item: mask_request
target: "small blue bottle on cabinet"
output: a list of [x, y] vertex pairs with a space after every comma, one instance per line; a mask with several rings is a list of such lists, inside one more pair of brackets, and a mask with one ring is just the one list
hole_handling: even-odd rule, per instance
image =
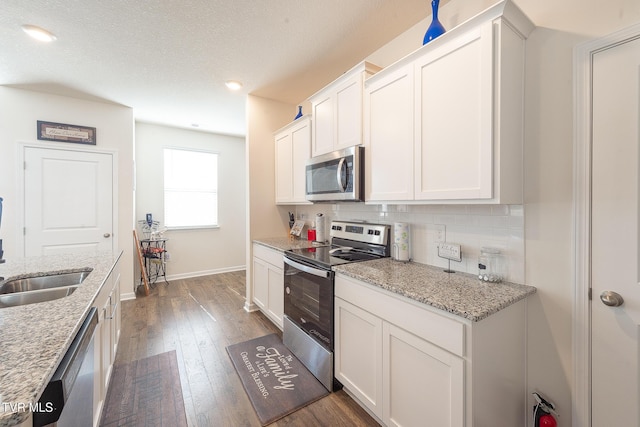
[[446, 31], [442, 24], [438, 21], [438, 14], [439, 0], [432, 0], [432, 21], [425, 34], [423, 41], [423, 45], [426, 44], [441, 35], [445, 33]]

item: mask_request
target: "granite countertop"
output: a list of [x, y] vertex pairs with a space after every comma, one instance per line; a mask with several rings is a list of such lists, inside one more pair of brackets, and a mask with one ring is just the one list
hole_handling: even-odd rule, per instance
[[406, 263], [395, 261], [389, 258], [345, 264], [334, 267], [334, 271], [379, 287], [386, 290], [473, 321], [479, 321], [536, 292], [536, 288], [507, 282], [497, 283], [480, 282], [475, 275], [457, 272], [450, 274], [444, 272], [442, 268], [415, 263]]
[[[277, 236], [279, 237], [273, 237], [254, 239], [253, 242], [273, 249], [278, 250], [283, 252], [290, 249], [299, 249], [311, 247], [316, 247], [323, 246], [322, 244], [295, 237], [281, 236], [283, 237]], [[324, 245], [328, 245], [328, 241], [327, 243]]]
[[88, 255], [75, 254], [69, 255], [56, 255], [9, 260], [0, 265], [0, 276], [6, 280], [38, 276], [46, 274], [92, 269], [90, 273], [74, 293], [67, 297], [52, 301], [15, 307], [0, 308], [0, 427], [6, 427], [16, 425], [26, 420], [29, 415], [29, 405], [36, 403], [79, 329], [103, 284], [122, 252], [107, 252]]

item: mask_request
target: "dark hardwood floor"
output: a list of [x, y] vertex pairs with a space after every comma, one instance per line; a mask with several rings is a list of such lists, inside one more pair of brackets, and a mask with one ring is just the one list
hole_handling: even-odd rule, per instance
[[[120, 341], [115, 363], [125, 363], [172, 350], [176, 351], [179, 365], [182, 389], [189, 426], [205, 427], [216, 426], [261, 426], [259, 421], [225, 350], [225, 346], [272, 333], [282, 334], [261, 312], [247, 313], [243, 308], [245, 296], [245, 271], [172, 281], [168, 284], [159, 282], [153, 287], [149, 296], [122, 302], [122, 325]], [[378, 424], [343, 391], [338, 391], [272, 424], [273, 427], [288, 426], [377, 426]]]

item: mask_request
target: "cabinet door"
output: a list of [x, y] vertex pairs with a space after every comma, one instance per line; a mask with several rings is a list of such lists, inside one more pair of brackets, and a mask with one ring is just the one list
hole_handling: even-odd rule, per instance
[[119, 341], [121, 317], [120, 300], [120, 283], [119, 279], [115, 282], [112, 294], [112, 301], [110, 325], [111, 339], [111, 365], [115, 362], [116, 355]]
[[368, 193], [366, 201], [413, 200], [414, 196], [414, 93], [413, 66], [410, 64], [401, 69], [367, 85], [365, 89], [365, 162], [365, 188]]
[[339, 298], [335, 298], [335, 349], [334, 358], [336, 378], [373, 413], [382, 419], [382, 400], [383, 396], [382, 367], [382, 320], [368, 312], [361, 309]]
[[388, 426], [415, 426], [464, 427], [464, 360], [396, 326], [385, 322], [383, 326], [383, 350], [385, 363], [383, 367], [383, 381], [385, 382], [383, 420]]
[[298, 119], [303, 121], [300, 125], [292, 130], [292, 176], [291, 178], [293, 187], [292, 192], [292, 201], [299, 203], [311, 203], [306, 201], [306, 161], [310, 158], [311, 148], [311, 121], [309, 117]]
[[312, 106], [313, 113], [312, 136], [312, 157], [333, 151], [335, 134], [334, 125], [334, 114], [335, 110], [334, 103], [335, 98], [328, 95], [314, 102]]
[[276, 191], [276, 203], [287, 203], [292, 201], [293, 197], [293, 162], [292, 158], [293, 148], [293, 141], [291, 132], [283, 132], [282, 134], [278, 134], [275, 141], [276, 175], [276, 181], [275, 185]]
[[[102, 330], [101, 323], [99, 323], [94, 332], [94, 374], [93, 397], [93, 406], [94, 420], [93, 425], [97, 427], [103, 407], [104, 401], [106, 394], [106, 390], [103, 390], [102, 379], [102, 368], [101, 370], [102, 353], [99, 348], [99, 343], [102, 343]], [[100, 313], [98, 313], [99, 317], [99, 321], [101, 320]], [[29, 423], [29, 427], [31, 427], [32, 423]]]
[[358, 74], [351, 79], [337, 90], [335, 102], [335, 109], [336, 137], [333, 150], [337, 150], [360, 144], [362, 143], [362, 75]]
[[110, 317], [112, 305], [112, 294], [110, 294], [105, 304], [102, 308], [99, 316], [100, 320], [98, 327], [101, 329], [101, 341], [100, 345], [101, 359], [101, 387], [104, 399], [106, 397], [112, 365], [111, 356], [112, 351], [111, 340], [111, 326], [112, 326]]
[[492, 25], [489, 21], [482, 26], [472, 29], [438, 49], [429, 52], [415, 62], [417, 96], [416, 103], [416, 127], [415, 186], [416, 200], [490, 199], [492, 194], [493, 92], [493, 48]]
[[269, 286], [269, 271], [268, 264], [261, 260], [254, 257], [253, 260], [253, 300], [260, 308], [264, 309], [268, 306]]
[[275, 321], [275, 322], [282, 330], [283, 326], [284, 298], [284, 279], [283, 270], [270, 267], [268, 271], [268, 312]]

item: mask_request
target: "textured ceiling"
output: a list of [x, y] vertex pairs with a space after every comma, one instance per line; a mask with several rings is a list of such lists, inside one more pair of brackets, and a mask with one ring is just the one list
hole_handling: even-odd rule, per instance
[[[121, 0], [0, 0], [0, 84], [78, 97], [103, 100], [132, 107], [136, 120], [182, 127], [198, 124], [201, 130], [237, 135], [245, 135], [245, 96], [249, 93], [294, 104], [300, 102], [390, 40], [430, 14], [430, 1], [424, 0], [166, 0], [159, 1]], [[48, 29], [58, 37], [55, 42], [46, 45], [28, 38], [20, 28], [22, 24], [32, 24]], [[240, 92], [230, 93], [223, 84], [229, 78], [244, 82], [244, 88]]]

